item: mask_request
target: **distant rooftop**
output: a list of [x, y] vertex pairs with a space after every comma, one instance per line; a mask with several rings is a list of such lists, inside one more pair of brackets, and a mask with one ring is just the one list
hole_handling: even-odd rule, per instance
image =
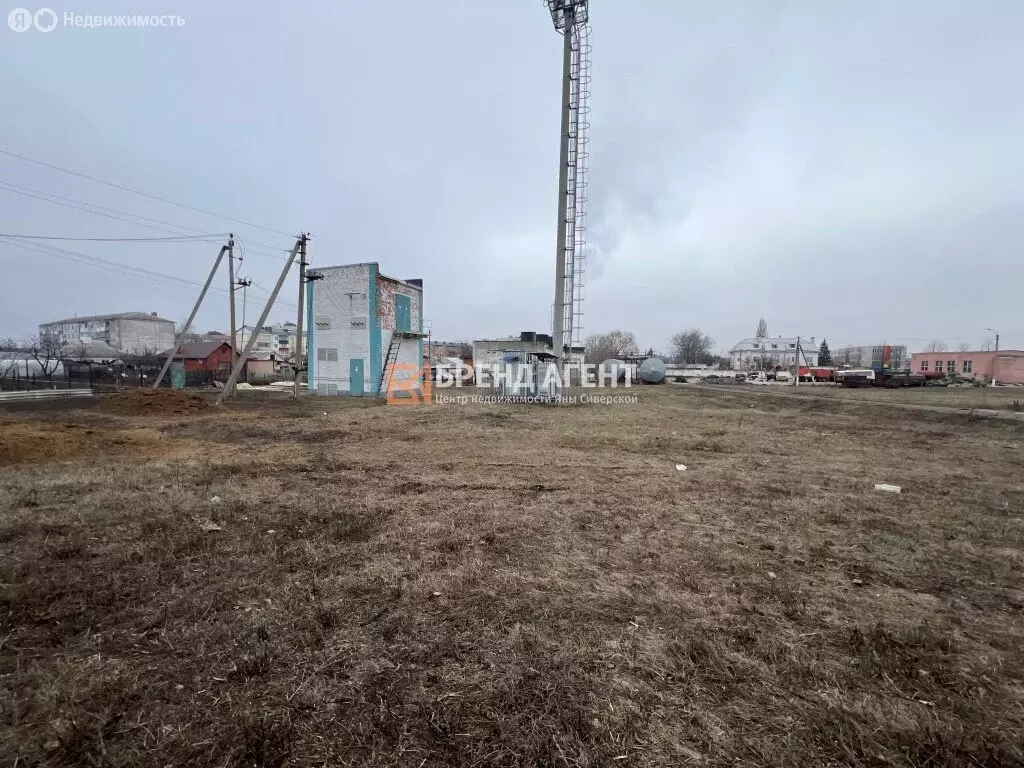
[[[230, 347], [229, 343], [225, 341], [209, 341], [205, 342], [194, 342], [181, 344], [175, 359], [204, 359], [221, 346], [226, 345]], [[173, 349], [168, 349], [160, 352], [159, 357], [168, 357], [171, 353]]]
[[140, 312], [127, 312], [120, 313], [85, 316], [80, 316], [51, 321], [42, 325], [75, 323], [88, 322], [105, 321], [121, 319], [132, 320], [139, 320], [174, 323], [174, 321], [159, 317], [156, 313]]

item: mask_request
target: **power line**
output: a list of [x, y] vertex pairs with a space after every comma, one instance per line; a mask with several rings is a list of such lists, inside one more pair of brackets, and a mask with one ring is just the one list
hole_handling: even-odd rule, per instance
[[17, 240], [1, 236], [7, 242], [17, 245], [30, 245], [39, 252], [47, 252], [57, 255], [63, 254], [93, 263], [102, 264], [118, 270], [122, 270], [125, 274], [129, 272], [169, 280], [173, 280], [186, 285], [201, 287], [201, 283], [184, 278], [153, 271], [144, 268], [109, 260], [103, 258], [42, 243], [29, 242], [21, 243]]
[[0, 233], [0, 237], [34, 240], [71, 241], [99, 242], [204, 242], [227, 237], [229, 233], [213, 233], [200, 235], [143, 238], [121, 237], [70, 237]]
[[141, 191], [48, 163], [0, 148], [0, 153], [22, 160], [121, 190], [189, 210], [265, 231], [290, 237], [295, 237], [294, 233], [289, 233], [278, 230], [217, 213]]
[[[179, 230], [201, 233], [204, 231], [192, 227], [136, 214], [43, 191], [21, 186], [0, 180], [0, 189], [27, 197], [92, 214], [130, 223], [149, 229], [176, 235], [180, 234]], [[265, 255], [276, 259], [283, 258], [280, 252], [287, 249], [262, 243], [252, 244], [275, 252], [254, 251], [260, 255]], [[153, 222], [175, 228], [174, 230], [142, 222]]]
[[[19, 248], [46, 255], [50, 255], [66, 260], [91, 266], [108, 271], [182, 288], [190, 288], [201, 287], [201, 284], [186, 279], [142, 269], [67, 250], [32, 242], [19, 242], [12, 239], [4, 238], [4, 242]], [[214, 289], [226, 293], [225, 289]]]
[[[137, 267], [70, 250], [35, 242], [21, 242], [9, 236], [0, 235], [4, 242], [19, 248], [98, 268], [130, 277], [134, 277], [183, 288], [202, 288], [202, 283]], [[225, 288], [212, 287], [214, 291], [224, 294], [229, 293]], [[278, 303], [296, 310], [296, 305], [284, 301]]]

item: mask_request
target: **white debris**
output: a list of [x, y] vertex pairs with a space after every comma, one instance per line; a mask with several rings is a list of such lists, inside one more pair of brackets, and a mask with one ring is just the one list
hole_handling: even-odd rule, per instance
[[221, 501], [221, 497], [215, 495], [210, 498], [210, 503], [215, 504], [219, 504]]
[[901, 492], [901, 486], [883, 483], [876, 483], [873, 490], [891, 493], [900, 494]]
[[772, 571], [767, 571], [767, 575], [769, 579], [777, 579], [777, 575], [776, 573]]
[[863, 585], [863, 580], [858, 578], [851, 579], [853, 584], [859, 586]]
[[685, 464], [676, 464], [675, 467], [677, 471], [686, 471], [687, 467]]
[[267, 534], [275, 534], [276, 532], [277, 531], [273, 529], [269, 529], [268, 531], [267, 529]]
[[202, 531], [207, 533], [212, 532], [219, 532], [223, 530], [223, 527], [209, 520], [203, 520], [199, 522], [199, 527]]

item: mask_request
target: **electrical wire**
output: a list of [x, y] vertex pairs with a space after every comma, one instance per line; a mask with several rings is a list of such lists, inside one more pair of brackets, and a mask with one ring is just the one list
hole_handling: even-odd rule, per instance
[[[54, 256], [65, 260], [90, 266], [131, 277], [139, 278], [180, 288], [201, 289], [203, 284], [198, 282], [104, 259], [86, 254], [35, 242], [20, 242], [8, 236], [0, 235], [0, 239], [9, 245], [42, 254]], [[284, 301], [278, 301], [276, 304], [295, 310], [298, 306]], [[211, 290], [227, 295], [228, 290], [211, 285]]]
[[[68, 250], [33, 242], [21, 242], [8, 238], [3, 238], [4, 242], [15, 247], [46, 255], [50, 255], [70, 261], [79, 263], [132, 277], [150, 280], [156, 282], [183, 288], [201, 288], [202, 284], [187, 279], [143, 269]], [[226, 294], [227, 290], [213, 287], [213, 290]]]
[[[27, 197], [96, 215], [133, 224], [152, 230], [179, 236], [181, 230], [199, 233], [204, 232], [196, 228], [170, 222], [78, 200], [14, 184], [0, 179], [0, 189]], [[283, 258], [280, 251], [288, 249], [255, 242], [253, 245], [260, 246], [270, 251], [254, 251], [255, 253], [277, 259]], [[153, 222], [175, 228], [178, 231], [142, 222]]]
[[118, 184], [102, 179], [48, 163], [4, 149], [0, 148], [0, 153], [28, 162], [32, 163], [114, 188], [185, 209], [233, 222], [257, 229], [293, 238], [294, 234], [267, 227], [186, 204], [175, 201]]
[[70, 237], [0, 233], [0, 237], [15, 238], [26, 240], [75, 241], [88, 242], [205, 242], [228, 237], [228, 233], [213, 233], [201, 235], [144, 238], [124, 237]]

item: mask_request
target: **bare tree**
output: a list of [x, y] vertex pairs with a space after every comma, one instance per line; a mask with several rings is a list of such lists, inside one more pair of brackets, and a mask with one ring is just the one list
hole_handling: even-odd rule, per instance
[[994, 350], [994, 340], [991, 338], [986, 338], [980, 347], [981, 351], [989, 352]]
[[46, 334], [38, 336], [31, 337], [24, 343], [23, 348], [30, 358], [35, 361], [50, 387], [53, 388], [53, 377], [61, 363], [64, 352], [64, 346], [57, 337], [51, 334]]
[[971, 345], [966, 342], [961, 342], [958, 346], [958, 352], [967, 352], [971, 350]]
[[756, 338], [766, 338], [768, 335], [768, 330], [766, 320], [762, 317], [759, 321], [757, 327], [755, 335]]
[[589, 363], [600, 363], [607, 359], [618, 358], [637, 355], [639, 349], [635, 335], [631, 332], [616, 330], [605, 334], [595, 334], [587, 337], [585, 341], [585, 360]]
[[948, 350], [948, 345], [944, 342], [940, 340], [936, 339], [930, 342], [924, 351], [933, 353], [938, 352], [944, 352]]
[[15, 377], [18, 370], [18, 361], [22, 356], [19, 344], [12, 338], [0, 339], [0, 381], [8, 376]]
[[714, 343], [710, 336], [695, 328], [691, 328], [677, 333], [672, 336], [670, 341], [674, 362], [681, 364], [704, 364], [711, 365], [714, 361], [712, 350]]

